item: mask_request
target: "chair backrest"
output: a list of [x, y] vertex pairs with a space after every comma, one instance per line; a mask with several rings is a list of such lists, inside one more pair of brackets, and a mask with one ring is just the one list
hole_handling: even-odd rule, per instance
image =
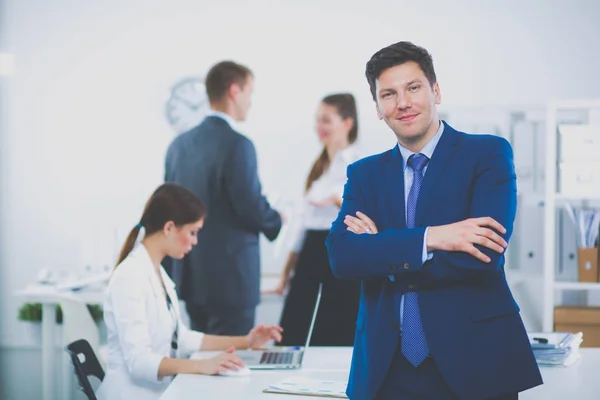
[[63, 346], [67, 346], [68, 344], [80, 339], [85, 339], [91, 346], [95, 354], [98, 354], [100, 345], [100, 336], [98, 328], [94, 320], [85, 303], [65, 293], [59, 297], [59, 301], [63, 316]]
[[97, 377], [101, 382], [104, 378], [104, 372], [93, 350], [88, 342], [84, 339], [81, 339], [69, 344], [65, 347], [65, 351], [69, 354], [80, 387], [89, 400], [97, 400], [92, 387], [88, 378], [90, 375]]

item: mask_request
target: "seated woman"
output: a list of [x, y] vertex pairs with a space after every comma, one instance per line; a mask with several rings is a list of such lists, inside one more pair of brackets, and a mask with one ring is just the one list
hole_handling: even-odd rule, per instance
[[[108, 354], [106, 375], [97, 393], [98, 399], [158, 399], [168, 386], [173, 376], [181, 373], [190, 374], [214, 374], [243, 366], [242, 360], [234, 353], [234, 349], [259, 347], [271, 340], [281, 341], [281, 327], [260, 325], [254, 328], [245, 336], [215, 336], [189, 330], [182, 322], [178, 300], [173, 282], [161, 266], [161, 262], [167, 255], [176, 259], [182, 259], [197, 242], [197, 232], [202, 228], [205, 212], [203, 204], [193, 193], [179, 185], [168, 183], [160, 186], [149, 199], [139, 223], [132, 230], [127, 238], [108, 286], [104, 306], [104, 317], [108, 334]], [[197, 350], [226, 350], [215, 357], [201, 360], [182, 358]], [[146, 231], [140, 245], [134, 248], [138, 236], [142, 228]]]

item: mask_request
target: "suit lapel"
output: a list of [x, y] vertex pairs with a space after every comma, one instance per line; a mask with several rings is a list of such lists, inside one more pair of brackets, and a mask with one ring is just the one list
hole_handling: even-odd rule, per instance
[[417, 205], [416, 216], [417, 226], [418, 226], [426, 209], [434, 194], [439, 180], [448, 168], [448, 164], [452, 159], [456, 152], [459, 146], [460, 138], [459, 134], [447, 124], [445, 124], [444, 131], [435, 149], [427, 168], [419, 195], [419, 199]]
[[386, 165], [384, 169], [384, 178], [386, 194], [386, 198], [388, 202], [387, 206], [390, 211], [390, 228], [406, 228], [405, 209], [404, 176], [402, 155], [397, 145], [388, 153]]

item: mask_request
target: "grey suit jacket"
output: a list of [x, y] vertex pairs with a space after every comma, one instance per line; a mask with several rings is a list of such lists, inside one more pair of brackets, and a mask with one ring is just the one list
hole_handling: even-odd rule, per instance
[[[280, 232], [282, 222], [279, 213], [273, 210], [262, 193], [257, 171], [257, 158], [253, 143], [246, 137], [233, 130], [224, 119], [210, 115], [198, 126], [174, 139], [167, 152], [165, 170], [165, 181], [181, 184], [199, 196], [207, 208], [207, 215], [203, 227], [198, 234], [198, 243], [181, 263], [165, 261], [165, 266], [175, 280], [181, 298], [196, 305], [220, 309], [255, 307], [260, 301], [260, 273], [259, 234], [263, 232], [269, 240], [274, 240]], [[183, 265], [179, 272], [176, 264]]]

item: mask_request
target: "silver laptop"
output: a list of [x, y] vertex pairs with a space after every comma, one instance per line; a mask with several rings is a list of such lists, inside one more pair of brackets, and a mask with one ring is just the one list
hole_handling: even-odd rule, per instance
[[322, 284], [320, 282], [316, 301], [311, 321], [305, 346], [303, 347], [276, 347], [266, 350], [247, 350], [237, 351], [236, 353], [244, 362], [249, 369], [263, 370], [276, 369], [297, 369], [301, 368], [304, 354], [306, 350], [309, 346], [317, 314], [322, 292]]

